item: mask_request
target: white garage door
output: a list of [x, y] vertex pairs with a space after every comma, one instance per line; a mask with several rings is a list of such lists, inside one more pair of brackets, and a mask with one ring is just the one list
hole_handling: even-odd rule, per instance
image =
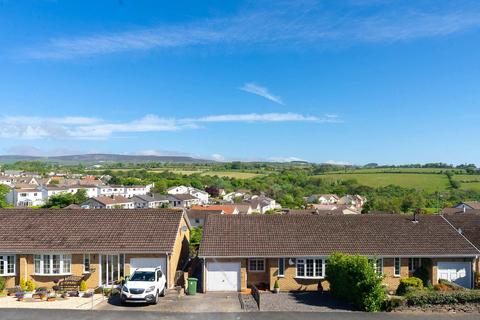
[[240, 263], [222, 262], [208, 262], [207, 265], [207, 291], [240, 291]]
[[130, 261], [130, 273], [132, 274], [135, 269], [140, 268], [151, 268], [159, 266], [161, 266], [162, 271], [165, 273], [166, 271], [166, 258], [131, 258]]
[[437, 262], [437, 279], [443, 279], [448, 280], [464, 287], [469, 288], [471, 287], [471, 262]]

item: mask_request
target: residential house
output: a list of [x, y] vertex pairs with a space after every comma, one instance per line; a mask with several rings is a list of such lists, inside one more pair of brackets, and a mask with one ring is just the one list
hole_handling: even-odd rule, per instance
[[23, 171], [21, 170], [4, 170], [3, 172], [3, 176], [12, 177], [21, 177], [23, 173]]
[[352, 209], [356, 209], [360, 212], [366, 200], [365, 198], [359, 195], [346, 195], [342, 197], [337, 201], [337, 204], [342, 205], [346, 205], [352, 208]]
[[337, 252], [367, 256], [371, 259], [376, 271], [383, 276], [383, 281], [389, 291], [395, 291], [401, 279], [412, 275], [416, 268], [422, 266], [429, 271], [431, 284], [437, 284], [440, 278], [450, 280], [465, 287], [472, 287], [475, 258], [479, 256], [480, 252], [440, 215], [419, 215], [413, 216], [388, 214], [360, 215], [322, 215], [301, 214], [297, 215], [208, 215], [203, 230], [203, 236], [198, 255], [204, 261], [203, 280], [203, 288], [207, 291], [239, 291], [254, 285], [258, 287], [272, 290], [277, 280], [281, 291], [316, 291], [321, 287], [328, 291], [328, 283], [325, 278], [326, 265], [331, 254]]
[[15, 207], [25, 207], [40, 206], [46, 204], [46, 198], [44, 198], [42, 191], [35, 188], [29, 187], [31, 188], [17, 188], [11, 189], [11, 191], [7, 194], [6, 199], [7, 203], [12, 205]]
[[318, 214], [316, 215], [323, 214], [331, 215], [342, 214], [360, 214], [361, 212], [355, 210], [348, 206], [344, 205], [327, 205], [313, 204], [309, 209], [303, 210], [286, 210], [285, 213], [292, 213], [299, 214], [297, 213]]
[[166, 197], [154, 194], [153, 196], [145, 195], [136, 195], [132, 197], [131, 198], [131, 199], [134, 203], [134, 207], [137, 208], [157, 208], [168, 207], [169, 203], [169, 201]]
[[92, 198], [87, 199], [84, 203], [82, 203], [81, 207], [87, 209], [116, 209], [120, 208], [125, 209], [134, 209], [135, 207], [134, 201], [131, 200], [122, 196], [113, 196], [113, 195], [109, 197], [105, 196], [99, 196]]
[[101, 286], [112, 286], [122, 278], [132, 273], [136, 268], [161, 266], [163, 272], [166, 276], [168, 289], [174, 287], [177, 272], [182, 269], [188, 258], [188, 246], [191, 227], [185, 214], [181, 211], [168, 209], [136, 210], [126, 210], [40, 209], [19, 209], [14, 211], [3, 208], [0, 212], [0, 233], [2, 237], [0, 244], [0, 276], [6, 277], [6, 288], [18, 285], [21, 279], [34, 281], [37, 287], [51, 288], [56, 280], [60, 279], [60, 285], [65, 279], [76, 281], [79, 285], [81, 280], [85, 280], [88, 288], [92, 289]]
[[197, 205], [201, 204], [200, 199], [192, 195], [188, 194], [178, 194], [172, 195], [170, 194], [166, 196], [169, 201], [170, 205], [170, 207], [175, 208], [189, 208], [193, 205]]
[[190, 207], [193, 210], [202, 211], [222, 211], [224, 215], [225, 214], [236, 214], [240, 213], [237, 207], [233, 205], [194, 205]]
[[235, 191], [233, 192], [228, 193], [223, 196], [223, 200], [229, 202], [233, 203], [237, 199], [243, 199], [247, 193], [239, 191]]
[[0, 177], [0, 184], [6, 185], [6, 186], [10, 187], [14, 187], [15, 180], [13, 179], [15, 178], [9, 177], [2, 177], [4, 176]]
[[123, 195], [128, 198], [132, 198], [134, 196], [141, 196], [149, 194], [154, 186], [154, 184], [150, 184], [143, 186], [144, 185], [139, 185], [125, 186], [124, 189], [124, 193]]
[[[462, 214], [451, 213], [443, 215], [445, 219], [455, 227], [459, 233], [468, 239], [476, 248], [480, 250], [480, 209], [470, 209], [465, 212], [456, 212]], [[476, 259], [476, 266], [475, 270], [480, 271], [480, 259]]]
[[101, 196], [108, 196], [106, 197], [113, 196], [117, 196], [122, 195], [122, 197], [125, 193], [125, 188], [124, 186], [114, 185], [108, 185], [104, 186], [98, 186], [98, 195]]
[[205, 222], [205, 221], [209, 215], [213, 214], [217, 215], [220, 214], [224, 214], [226, 213], [222, 210], [203, 210], [187, 209], [186, 213], [193, 228], [194, 227], [203, 227]]
[[193, 187], [185, 186], [177, 186], [167, 189], [167, 194], [174, 195], [174, 196], [179, 195], [189, 195], [193, 196], [198, 199], [198, 204], [208, 204], [209, 200], [209, 194], [206, 192]]
[[453, 207], [456, 208], [468, 210], [471, 210], [480, 209], [480, 201], [468, 201], [466, 202], [462, 202], [458, 204], [455, 206]]
[[275, 200], [267, 197], [265, 196], [259, 196], [255, 195], [246, 200], [245, 200], [244, 204], [249, 204], [251, 207], [253, 212], [257, 212], [263, 214], [267, 212], [268, 211], [276, 210], [281, 208], [281, 206], [277, 204]]
[[307, 200], [308, 203], [313, 203], [325, 205], [332, 205], [337, 203], [339, 199], [339, 197], [335, 194], [318, 194], [316, 195], [311, 195]]

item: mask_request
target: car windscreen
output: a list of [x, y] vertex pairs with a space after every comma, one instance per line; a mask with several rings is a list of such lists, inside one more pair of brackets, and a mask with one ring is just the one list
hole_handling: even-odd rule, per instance
[[145, 281], [154, 282], [155, 280], [155, 273], [151, 271], [135, 271], [133, 275], [131, 276], [129, 280], [132, 281]]

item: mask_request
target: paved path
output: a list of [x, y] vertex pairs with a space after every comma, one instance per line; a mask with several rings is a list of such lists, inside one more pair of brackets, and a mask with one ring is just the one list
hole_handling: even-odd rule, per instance
[[479, 320], [479, 314], [464, 314], [460, 315], [438, 314], [410, 314], [388, 313], [370, 313], [348, 312], [339, 313], [325, 312], [321, 313], [309, 312], [304, 313], [298, 312], [281, 312], [231, 313], [167, 313], [143, 311], [138, 310], [132, 311], [119, 311], [101, 310], [88, 311], [56, 310], [0, 309], [0, 319], [11, 320], [128, 320], [194, 320], [358, 320], [369, 319], [378, 320]]

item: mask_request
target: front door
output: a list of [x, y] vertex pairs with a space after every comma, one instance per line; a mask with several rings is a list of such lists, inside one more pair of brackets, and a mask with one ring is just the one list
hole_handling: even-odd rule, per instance
[[112, 285], [122, 277], [124, 276], [124, 254], [116, 254], [112, 255], [100, 255], [101, 263], [101, 285]]

